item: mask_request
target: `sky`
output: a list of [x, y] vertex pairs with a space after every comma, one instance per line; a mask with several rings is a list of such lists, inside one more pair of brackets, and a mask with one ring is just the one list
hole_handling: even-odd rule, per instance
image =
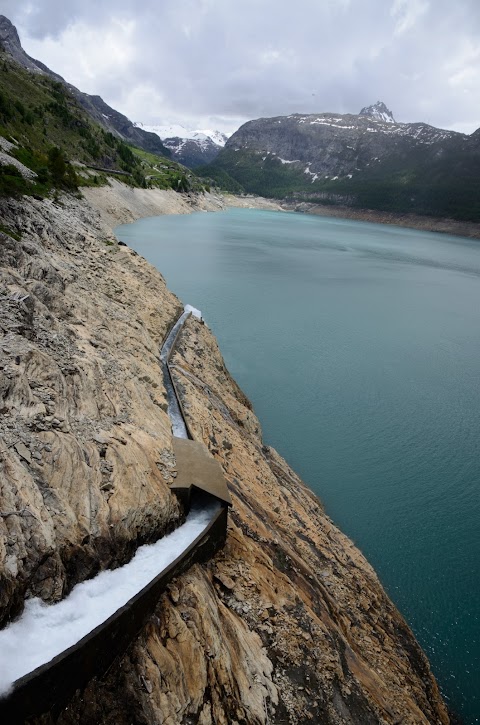
[[480, 0], [273, 0], [52, 0], [0, 0], [0, 11], [17, 26], [24, 49], [86, 93], [101, 95], [107, 103], [133, 120], [147, 125], [181, 123], [189, 128], [212, 128], [231, 133], [248, 119], [295, 113], [358, 113], [362, 107], [382, 99], [400, 122], [422, 121], [438, 127], [470, 133], [480, 127]]

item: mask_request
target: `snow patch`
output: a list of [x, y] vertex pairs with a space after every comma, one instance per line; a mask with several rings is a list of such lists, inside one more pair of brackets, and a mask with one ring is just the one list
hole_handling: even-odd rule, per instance
[[204, 144], [213, 143], [218, 146], [224, 146], [230, 136], [217, 130], [206, 129], [198, 130], [188, 129], [181, 124], [159, 125], [145, 125], [137, 122], [136, 126], [143, 128], [143, 130], [157, 134], [161, 140], [177, 138], [185, 141], [190, 140], [198, 142], [203, 142]]

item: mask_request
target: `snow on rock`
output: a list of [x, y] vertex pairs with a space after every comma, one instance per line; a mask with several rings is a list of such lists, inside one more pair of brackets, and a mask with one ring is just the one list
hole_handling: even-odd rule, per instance
[[178, 138], [186, 140], [193, 140], [200, 142], [209, 140], [219, 146], [224, 146], [229, 136], [226, 134], [217, 130], [204, 129], [200, 130], [196, 130], [188, 129], [182, 125], [177, 123], [164, 125], [146, 125], [139, 123], [137, 125], [146, 131], [156, 133], [162, 139]]
[[231, 134], [226, 134], [217, 130], [205, 129], [207, 130], [200, 130], [196, 132], [203, 134], [211, 139], [216, 144], [223, 147]]
[[359, 115], [367, 116], [374, 119], [378, 121], [382, 121], [386, 123], [396, 123], [392, 113], [386, 106], [383, 102], [377, 100], [377, 103], [367, 107], [362, 108]]

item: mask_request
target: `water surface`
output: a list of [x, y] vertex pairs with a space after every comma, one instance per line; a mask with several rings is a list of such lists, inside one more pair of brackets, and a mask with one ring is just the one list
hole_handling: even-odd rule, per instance
[[356, 221], [253, 210], [232, 210], [222, 213], [151, 218], [117, 228], [117, 235], [159, 268], [173, 292], [200, 309], [219, 341], [227, 366], [251, 400], [260, 419], [266, 442], [276, 447], [322, 500], [331, 516], [367, 556], [426, 651], [448, 704], [469, 723], [479, 722], [480, 622], [479, 610], [480, 432], [480, 241]]

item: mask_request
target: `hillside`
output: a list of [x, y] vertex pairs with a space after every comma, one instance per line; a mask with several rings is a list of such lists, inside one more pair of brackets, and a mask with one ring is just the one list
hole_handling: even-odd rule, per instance
[[[192, 319], [182, 335], [172, 362], [191, 430], [221, 465], [233, 499], [226, 546], [212, 561], [192, 568], [169, 586], [139, 637], [103, 679], [91, 681], [60, 714], [43, 718], [42, 723], [123, 725], [153, 722], [251, 725], [317, 723], [336, 725], [449, 723], [449, 719], [426, 658], [363, 556], [326, 516], [319, 501], [277, 453], [263, 443], [259, 423], [250, 404], [227, 371], [216, 342], [208, 327]], [[25, 599], [36, 595], [48, 603], [62, 599], [75, 585], [103, 569], [125, 563], [140, 544], [157, 538], [179, 523], [183, 510], [168, 487], [177, 472], [157, 348], [182, 306], [166, 288], [162, 276], [129, 248], [120, 245], [92, 207], [69, 194], [56, 203], [48, 199], [0, 200], [0, 213], [10, 235], [0, 233], [0, 278], [2, 345], [0, 438], [2, 482], [0, 493], [0, 620], [5, 624], [23, 609]], [[171, 191], [127, 189], [119, 183], [87, 193], [109, 215], [118, 198], [157, 201], [183, 198]]]
[[344, 115], [327, 113], [258, 119], [244, 124], [230, 139], [212, 164], [199, 170], [206, 176], [228, 175], [247, 192], [271, 197], [333, 205], [440, 216], [469, 221], [480, 221], [480, 130], [470, 136], [440, 129], [421, 123], [405, 124], [395, 122], [385, 105], [380, 103], [364, 109], [360, 115]]
[[169, 159], [127, 144], [118, 134], [105, 129], [95, 121], [65, 83], [58, 81], [50, 74], [36, 72], [17, 62], [17, 57], [5, 48], [0, 48], [0, 195], [36, 194], [42, 196], [54, 189], [69, 189], [73, 192], [77, 187], [106, 183], [106, 174], [121, 175], [125, 182], [135, 186], [156, 186], [160, 188], [172, 188], [178, 191], [201, 191], [204, 187], [186, 168]]
[[170, 153], [155, 133], [151, 133], [139, 128], [125, 116], [106, 104], [100, 96], [85, 94], [39, 61], [32, 58], [23, 50], [17, 30], [6, 16], [0, 15], [0, 45], [16, 63], [32, 73], [39, 75], [44, 75], [65, 86], [69, 93], [86, 112], [91, 119], [107, 131], [127, 143], [132, 144], [150, 152], [169, 157]]

